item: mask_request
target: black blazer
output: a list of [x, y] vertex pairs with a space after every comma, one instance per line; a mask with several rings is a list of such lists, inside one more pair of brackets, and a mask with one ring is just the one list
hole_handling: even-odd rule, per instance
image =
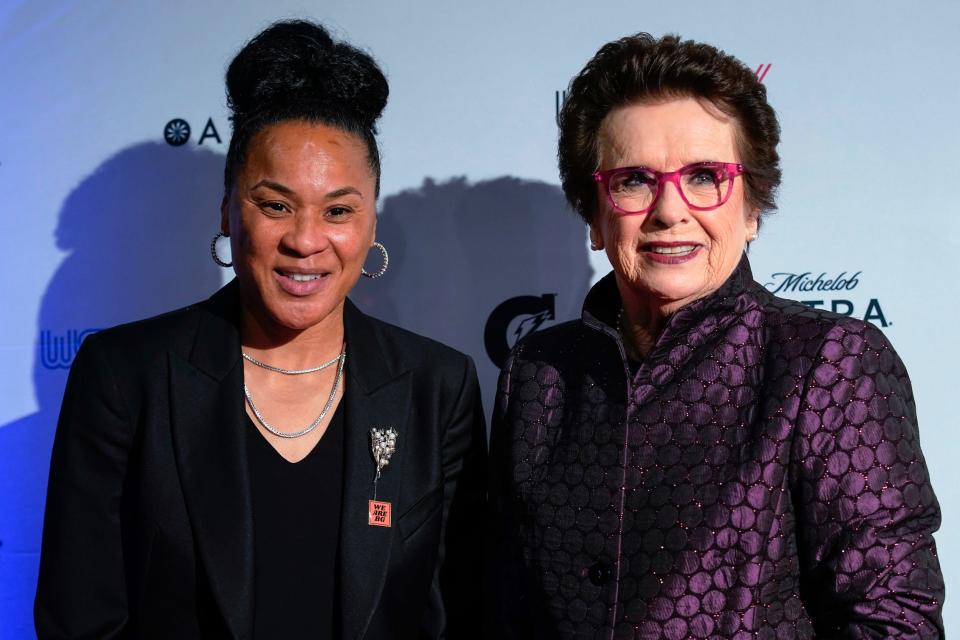
[[[244, 427], [243, 368], [240, 356], [238, 295], [235, 281], [202, 303], [158, 317], [104, 331], [86, 338], [71, 369], [53, 449], [35, 611], [39, 638], [251, 638], [253, 625], [253, 529]], [[348, 359], [346, 363], [344, 473], [338, 567], [339, 612], [344, 639], [465, 638], [476, 636], [475, 612], [480, 606], [486, 435], [476, 373], [470, 358], [445, 346], [364, 315], [347, 300], [344, 315]], [[392, 502], [393, 526], [387, 529], [366, 524], [375, 468], [369, 447], [369, 429], [393, 426], [399, 433], [396, 451], [378, 483], [378, 499]]]

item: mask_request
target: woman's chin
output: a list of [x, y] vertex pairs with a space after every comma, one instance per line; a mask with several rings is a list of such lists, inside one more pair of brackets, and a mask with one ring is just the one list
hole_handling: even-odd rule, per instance
[[680, 273], [666, 277], [642, 278], [632, 284], [631, 288], [639, 300], [652, 302], [660, 305], [681, 306], [687, 302], [702, 296], [705, 284], [701, 279], [684, 277]]
[[329, 319], [339, 306], [328, 302], [299, 300], [285, 300], [283, 301], [267, 301], [263, 306], [263, 318], [275, 331], [297, 333], [313, 328]]

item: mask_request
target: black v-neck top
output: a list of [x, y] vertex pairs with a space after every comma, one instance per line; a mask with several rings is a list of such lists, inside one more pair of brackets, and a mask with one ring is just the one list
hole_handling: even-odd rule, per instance
[[247, 436], [254, 524], [254, 637], [258, 639], [277, 638], [324, 640], [338, 637], [339, 620], [336, 575], [343, 467], [344, 418], [342, 402], [336, 410], [323, 436], [307, 456], [297, 463], [288, 462], [265, 440], [248, 416]]

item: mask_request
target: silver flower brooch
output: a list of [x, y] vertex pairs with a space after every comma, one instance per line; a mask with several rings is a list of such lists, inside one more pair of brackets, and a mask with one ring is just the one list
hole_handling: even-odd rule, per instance
[[376, 500], [377, 484], [382, 472], [388, 465], [392, 456], [396, 450], [398, 434], [396, 430], [392, 428], [379, 429], [374, 427], [370, 432], [370, 442], [371, 452], [376, 465], [376, 471], [373, 483], [373, 499], [368, 502], [368, 524], [372, 526], [391, 527], [391, 502], [381, 501]]

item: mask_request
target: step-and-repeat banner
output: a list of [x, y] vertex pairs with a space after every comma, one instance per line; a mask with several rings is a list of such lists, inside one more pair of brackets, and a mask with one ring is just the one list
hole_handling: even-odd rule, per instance
[[578, 316], [584, 294], [608, 269], [603, 257], [588, 250], [585, 228], [564, 205], [556, 169], [556, 113], [568, 81], [604, 42], [637, 31], [673, 33], [714, 44], [742, 59], [761, 76], [781, 120], [784, 180], [778, 213], [766, 221], [750, 253], [755, 277], [778, 295], [871, 321], [885, 331], [909, 368], [917, 397], [922, 442], [943, 511], [943, 526], [937, 537], [948, 588], [946, 628], [960, 631], [960, 607], [951, 595], [960, 573], [959, 443], [955, 435], [956, 384], [950, 362], [958, 353], [957, 259], [960, 248], [960, 196], [958, 192], [960, 4], [943, 1], [905, 10], [902, 4], [860, 0], [841, 3], [739, 3], [559, 2], [552, 0], [517, 2], [140, 3], [7, 0], [0, 5], [0, 269], [3, 273], [0, 354], [0, 640], [29, 638], [49, 453], [67, 370], [83, 337], [104, 327], [169, 310], [206, 297], [232, 276], [212, 263], [207, 247], [218, 226], [224, 156], [231, 131], [222, 94], [225, 64], [246, 40], [276, 18], [314, 18], [378, 58], [389, 78], [392, 96], [382, 121], [383, 181], [377, 238], [391, 250], [387, 276], [359, 284], [352, 297], [365, 311], [468, 351], [476, 359], [489, 412], [499, 364], [514, 341], [532, 331]]

